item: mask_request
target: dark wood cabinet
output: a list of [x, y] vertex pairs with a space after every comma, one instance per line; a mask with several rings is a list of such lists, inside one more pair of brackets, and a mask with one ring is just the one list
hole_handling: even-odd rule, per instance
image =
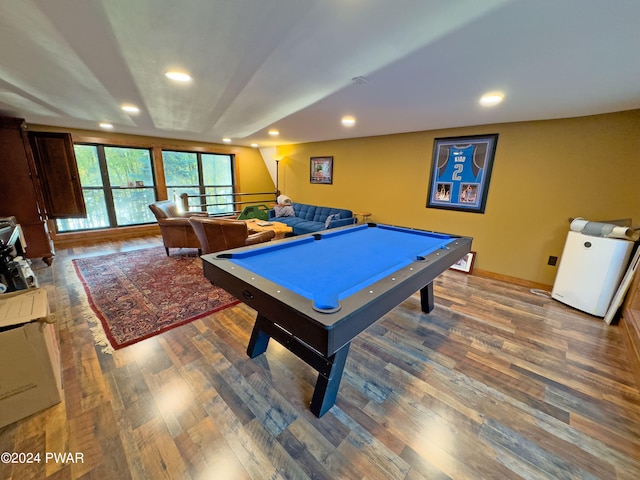
[[39, 182], [43, 193], [49, 219], [86, 217], [86, 210], [71, 135], [67, 133], [29, 132], [29, 138], [39, 177]]
[[22, 229], [25, 238], [27, 258], [41, 258], [50, 265], [54, 255], [54, 250], [46, 222], [47, 214], [34, 160], [28, 138], [24, 120], [7, 117], [0, 117], [0, 217], [15, 216]]
[[621, 325], [628, 338], [628, 345], [631, 356], [630, 366], [635, 375], [636, 381], [640, 386], [640, 272], [636, 271], [634, 278], [627, 294], [626, 299], [623, 305]]

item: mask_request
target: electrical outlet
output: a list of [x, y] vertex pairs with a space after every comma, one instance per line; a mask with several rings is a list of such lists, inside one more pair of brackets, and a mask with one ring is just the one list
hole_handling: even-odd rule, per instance
[[555, 266], [557, 263], [558, 257], [556, 256], [549, 256], [548, 261], [548, 265], [553, 266]]

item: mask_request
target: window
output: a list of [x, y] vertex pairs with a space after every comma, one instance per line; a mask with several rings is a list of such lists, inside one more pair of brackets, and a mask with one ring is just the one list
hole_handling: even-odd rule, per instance
[[186, 193], [191, 196], [202, 196], [200, 201], [198, 198], [189, 198], [189, 205], [196, 207], [202, 205], [201, 209], [213, 215], [229, 214], [234, 211], [233, 198], [234, 187], [233, 182], [233, 155], [170, 151], [163, 151], [163, 164], [167, 188], [168, 198], [175, 199], [180, 204], [180, 195]]
[[147, 206], [157, 199], [150, 151], [146, 149], [88, 144], [76, 144], [74, 148], [84, 197], [87, 210], [87, 218], [55, 220], [58, 232], [64, 232], [136, 225], [155, 222], [155, 218]]

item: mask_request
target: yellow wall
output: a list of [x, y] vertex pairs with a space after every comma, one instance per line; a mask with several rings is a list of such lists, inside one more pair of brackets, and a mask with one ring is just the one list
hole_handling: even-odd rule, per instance
[[[610, 114], [557, 120], [501, 124], [283, 146], [278, 147], [277, 154], [284, 157], [280, 163], [280, 190], [298, 202], [372, 212], [372, 221], [464, 235], [474, 237], [473, 248], [477, 253], [475, 268], [501, 275], [547, 285], [553, 284], [557, 268], [546, 265], [550, 254], [560, 258], [569, 225], [568, 219], [580, 216], [592, 221], [632, 217], [635, 225], [640, 224], [640, 109]], [[434, 138], [499, 133], [493, 172], [484, 214], [425, 208]], [[334, 156], [334, 179], [332, 185], [309, 184], [309, 159], [313, 156]]]

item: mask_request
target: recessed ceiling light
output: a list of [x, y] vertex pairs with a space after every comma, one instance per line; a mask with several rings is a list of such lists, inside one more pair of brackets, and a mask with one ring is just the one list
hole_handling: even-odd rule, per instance
[[111, 123], [103, 122], [99, 124], [100, 128], [107, 129], [113, 129], [113, 125]]
[[491, 92], [484, 95], [480, 98], [479, 103], [484, 106], [494, 106], [502, 102], [504, 98], [504, 94], [500, 92]]
[[251, 147], [256, 148], [259, 146], [257, 143], [253, 143], [252, 142]]
[[231, 139], [227, 137], [226, 137], [221, 140], [225, 143], [231, 143]]
[[349, 127], [354, 126], [356, 122], [355, 118], [352, 116], [344, 116], [341, 121], [344, 126]]
[[192, 78], [188, 73], [179, 71], [169, 71], [165, 73], [166, 77], [172, 80], [180, 82], [189, 82], [193, 79]]
[[121, 109], [126, 112], [131, 113], [138, 113], [141, 111], [140, 110], [137, 106], [130, 104], [123, 104], [122, 106], [121, 104]]
[[272, 129], [268, 131], [268, 134], [271, 136], [277, 136], [279, 135], [279, 131], [276, 129]]

